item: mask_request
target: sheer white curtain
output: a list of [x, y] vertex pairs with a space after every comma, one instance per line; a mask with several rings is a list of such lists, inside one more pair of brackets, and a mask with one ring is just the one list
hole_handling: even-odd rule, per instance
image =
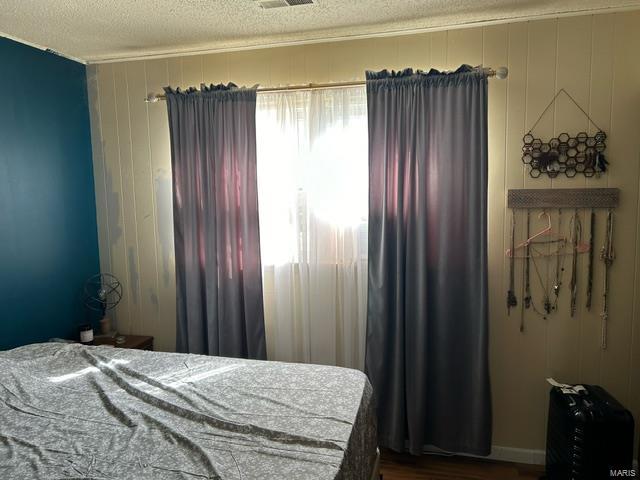
[[317, 363], [363, 369], [366, 322], [367, 269], [368, 147], [366, 92], [364, 87], [258, 94], [256, 115], [259, 211], [265, 319], [268, 358], [273, 360]]

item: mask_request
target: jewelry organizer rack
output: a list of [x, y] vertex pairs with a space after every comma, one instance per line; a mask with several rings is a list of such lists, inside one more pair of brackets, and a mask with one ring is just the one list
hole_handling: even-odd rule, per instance
[[[511, 236], [511, 244], [505, 255], [509, 258], [509, 289], [507, 293], [507, 313], [519, 305], [515, 290], [515, 259], [524, 259], [523, 280], [523, 297], [520, 303], [521, 312], [520, 331], [524, 331], [524, 311], [530, 309], [545, 319], [552, 313], [557, 311], [558, 301], [563, 285], [564, 266], [566, 258], [571, 257], [571, 280], [569, 285], [571, 318], [575, 315], [577, 300], [578, 278], [577, 260], [579, 254], [588, 254], [588, 272], [585, 308], [590, 311], [592, 294], [594, 265], [594, 234], [597, 224], [596, 209], [606, 209], [605, 238], [599, 256], [604, 265], [601, 318], [602, 322], [601, 349], [607, 349], [607, 332], [609, 285], [609, 271], [615, 257], [613, 245], [613, 230], [614, 210], [618, 206], [620, 193], [618, 188], [572, 188], [568, 189], [512, 189], [508, 191], [507, 205], [512, 211]], [[516, 210], [526, 210], [526, 238], [516, 245]], [[546, 216], [548, 226], [537, 232], [531, 232], [531, 210], [541, 210], [540, 217]], [[589, 237], [588, 242], [583, 241], [583, 230], [579, 210], [590, 210]], [[550, 262], [552, 258], [555, 263], [555, 277], [551, 290], [548, 284], [551, 265], [546, 265], [546, 280], [542, 279], [540, 261]], [[542, 299], [533, 299], [531, 292], [531, 266], [543, 292]], [[569, 235], [565, 237], [562, 225], [564, 209], [572, 211], [569, 221]], [[548, 210], [557, 210], [557, 230], [554, 230]]]
[[[607, 171], [609, 163], [604, 154], [606, 147], [606, 133], [600, 128], [580, 105], [565, 89], [560, 88], [523, 138], [522, 157], [522, 162], [530, 167], [529, 173], [532, 178], [537, 178], [544, 174], [553, 179], [562, 173], [568, 178], [572, 178], [581, 173], [586, 177], [599, 176]], [[593, 136], [583, 131], [572, 136], [568, 133], [562, 133], [546, 141], [535, 137], [533, 132], [551, 106], [555, 103], [560, 94], [564, 94], [597, 130]]]
[[617, 208], [619, 201], [619, 189], [615, 188], [560, 188], [556, 189], [510, 189], [508, 192], [508, 208], [513, 209], [577, 208], [581, 209], [590, 208]]

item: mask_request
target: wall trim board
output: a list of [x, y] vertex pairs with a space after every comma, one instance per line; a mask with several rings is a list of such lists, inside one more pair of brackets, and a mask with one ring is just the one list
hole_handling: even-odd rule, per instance
[[100, 64], [149, 60], [243, 51], [316, 44], [341, 42], [353, 40], [402, 36], [480, 27], [559, 18], [603, 14], [608, 14], [640, 10], [640, 6], [631, 4], [626, 6], [568, 11], [545, 14], [506, 17], [489, 20], [483, 20], [420, 28], [396, 29], [363, 34], [345, 35], [299, 40], [279, 41], [256, 44], [217, 48], [209, 47], [198, 49], [187, 48], [183, 50], [175, 49], [162, 51], [155, 53], [151, 51], [139, 55], [106, 57], [101, 59], [94, 59], [82, 60], [87, 64]]
[[544, 450], [532, 449], [525, 449], [501, 446], [492, 446], [491, 454], [487, 458], [492, 460], [505, 461], [519, 463], [538, 465], [544, 465], [546, 454]]
[[[546, 453], [544, 450], [534, 449], [525, 449], [493, 445], [490, 456], [484, 457], [465, 454], [460, 455], [475, 458], [517, 463], [535, 465], [545, 465]], [[637, 472], [639, 468], [638, 459], [634, 459], [633, 463], [633, 467]]]
[[13, 41], [26, 45], [33, 48], [57, 55], [82, 64], [87, 64], [86, 60], [53, 50], [49, 48], [36, 43], [31, 42], [22, 38], [11, 35], [0, 30], [0, 38], [6, 38]]
[[0, 36], [32, 47], [58, 55], [85, 65], [161, 59], [189, 56], [265, 49], [292, 46], [340, 42], [354, 40], [418, 34], [505, 24], [557, 18], [588, 15], [607, 14], [632, 11], [640, 9], [639, 5], [630, 4], [625, 6], [567, 11], [544, 14], [516, 16], [451, 24], [446, 24], [429, 27], [402, 29], [393, 29], [377, 32], [349, 35], [340, 35], [301, 40], [279, 41], [255, 44], [217, 48], [209, 47], [198, 49], [189, 48], [183, 49], [174, 49], [156, 52], [150, 50], [139, 55], [129, 56], [116, 56], [97, 59], [85, 59], [63, 52], [57, 51], [37, 43], [0, 31]]
[[[546, 453], [544, 450], [536, 449], [526, 449], [493, 445], [489, 456], [478, 456], [470, 454], [457, 454], [457, 455], [466, 457], [499, 461], [525, 464], [536, 465], [545, 465]], [[633, 467], [637, 472], [639, 469], [639, 463], [638, 459], [634, 459], [633, 463]], [[439, 453], [430, 451], [426, 451], [425, 454], [439, 455]]]
[[423, 451], [425, 455], [443, 456], [447, 457], [454, 456], [458, 456], [481, 459], [536, 465], [545, 465], [545, 451], [537, 449], [525, 449], [492, 445], [491, 452], [488, 456], [482, 456], [464, 453], [450, 453], [442, 451], [434, 447], [425, 447]]

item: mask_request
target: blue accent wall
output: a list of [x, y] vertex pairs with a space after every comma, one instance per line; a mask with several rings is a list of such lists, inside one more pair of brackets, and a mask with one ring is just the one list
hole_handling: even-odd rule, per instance
[[85, 65], [0, 37], [0, 350], [55, 337], [77, 338], [77, 325], [86, 321], [87, 314], [82, 304], [82, 286], [85, 279], [99, 270], [95, 199]]

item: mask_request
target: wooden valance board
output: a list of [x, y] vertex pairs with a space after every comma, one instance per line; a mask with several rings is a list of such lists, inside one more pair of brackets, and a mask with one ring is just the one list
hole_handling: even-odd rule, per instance
[[571, 208], [616, 208], [619, 203], [619, 188], [559, 188], [557, 189], [510, 189], [508, 192], [508, 208], [517, 209]]

